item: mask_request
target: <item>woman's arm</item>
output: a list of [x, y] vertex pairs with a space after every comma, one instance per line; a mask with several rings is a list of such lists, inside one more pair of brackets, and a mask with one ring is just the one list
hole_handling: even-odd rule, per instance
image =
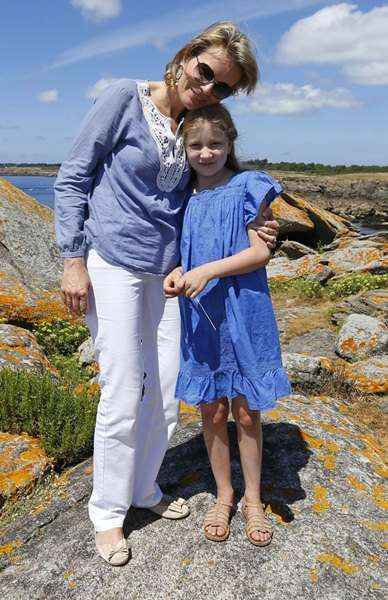
[[104, 91], [86, 116], [68, 157], [62, 164], [55, 185], [55, 220], [57, 241], [64, 261], [64, 270], [61, 283], [61, 288], [64, 302], [71, 311], [78, 314], [87, 310], [87, 301], [90, 282], [84, 259], [86, 244], [84, 229], [84, 222], [88, 212], [87, 208], [89, 196], [95, 177], [98, 165], [112, 150], [122, 135], [129, 122], [127, 111], [133, 93], [128, 87], [128, 81], [122, 80]]
[[88, 197], [93, 185], [98, 166], [116, 145], [128, 124], [129, 119], [127, 113], [129, 105], [133, 92], [125, 81], [121, 80], [104, 91], [91, 108], [84, 120], [67, 158], [62, 164], [55, 183], [55, 220], [57, 241], [63, 258], [73, 258], [85, 256], [85, 244], [84, 223], [87, 212]]
[[258, 237], [255, 226], [253, 224], [247, 228], [251, 247], [234, 255], [202, 265], [185, 273], [177, 283], [177, 288], [182, 291], [186, 297], [194, 298], [204, 289], [208, 282], [214, 279], [228, 276], [248, 273], [267, 264], [270, 257], [270, 250], [265, 242]]

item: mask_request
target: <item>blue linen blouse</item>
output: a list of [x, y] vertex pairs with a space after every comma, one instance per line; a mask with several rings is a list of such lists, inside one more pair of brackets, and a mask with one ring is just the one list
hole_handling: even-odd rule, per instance
[[122, 79], [105, 89], [86, 116], [68, 157], [62, 164], [55, 185], [55, 208], [57, 241], [63, 258], [84, 256], [87, 248], [93, 247], [108, 263], [138, 272], [165, 275], [180, 261], [179, 243], [184, 205], [188, 195], [189, 168], [185, 156], [182, 138], [171, 131], [171, 119], [161, 113], [151, 101], [148, 83]]

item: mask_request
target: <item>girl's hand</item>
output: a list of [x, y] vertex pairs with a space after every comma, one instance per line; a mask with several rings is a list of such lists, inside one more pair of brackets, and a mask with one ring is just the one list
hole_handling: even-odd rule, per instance
[[180, 294], [183, 289], [183, 285], [179, 286], [178, 287], [178, 283], [183, 275], [183, 271], [182, 267], [178, 266], [165, 277], [163, 284], [163, 290], [166, 297], [171, 298], [176, 296]]
[[182, 286], [184, 296], [194, 299], [205, 287], [212, 278], [211, 272], [207, 265], [203, 265], [193, 269], [185, 273], [178, 282], [178, 286]]
[[279, 224], [273, 217], [272, 209], [268, 206], [263, 210], [261, 215], [254, 222], [257, 227], [256, 230], [257, 235], [266, 243], [268, 247], [272, 250], [276, 247], [276, 241], [279, 234]]

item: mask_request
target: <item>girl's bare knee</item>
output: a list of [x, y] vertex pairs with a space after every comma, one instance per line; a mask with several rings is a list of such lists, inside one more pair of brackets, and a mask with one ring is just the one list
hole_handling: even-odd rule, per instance
[[227, 423], [229, 412], [229, 405], [227, 399], [222, 399], [218, 401], [207, 405], [201, 405], [201, 411], [203, 420], [209, 422], [213, 425], [219, 425]]
[[237, 399], [233, 403], [232, 408], [232, 412], [235, 422], [241, 426], [245, 428], [251, 428], [257, 426], [259, 422], [259, 411], [252, 411], [249, 409], [245, 399]]

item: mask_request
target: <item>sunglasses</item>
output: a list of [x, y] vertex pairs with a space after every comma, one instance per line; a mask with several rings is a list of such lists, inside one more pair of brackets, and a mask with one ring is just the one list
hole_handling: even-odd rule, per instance
[[225, 82], [220, 82], [215, 79], [214, 72], [210, 66], [204, 62], [200, 62], [196, 55], [197, 64], [195, 68], [195, 74], [194, 78], [198, 83], [200, 85], [206, 85], [211, 83], [213, 84], [212, 93], [217, 99], [222, 100], [230, 96], [235, 93], [235, 90]]

